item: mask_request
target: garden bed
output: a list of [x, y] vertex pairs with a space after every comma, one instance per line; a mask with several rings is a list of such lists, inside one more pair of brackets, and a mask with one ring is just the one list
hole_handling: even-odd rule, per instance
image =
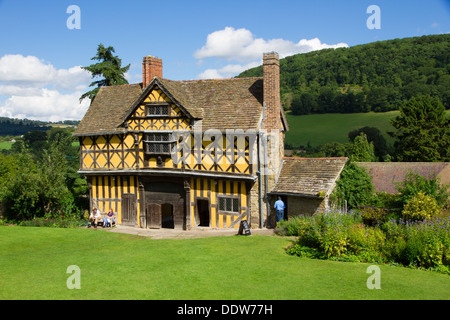
[[276, 231], [277, 234], [298, 237], [293, 244], [286, 249], [288, 254], [312, 258], [327, 259], [344, 261], [394, 264], [417, 268], [430, 269], [445, 273], [450, 275], [450, 217], [437, 217], [423, 220], [407, 221], [392, 218], [372, 226], [364, 224], [365, 219], [361, 213], [352, 210], [348, 212], [333, 210], [311, 217], [298, 217], [278, 223]]

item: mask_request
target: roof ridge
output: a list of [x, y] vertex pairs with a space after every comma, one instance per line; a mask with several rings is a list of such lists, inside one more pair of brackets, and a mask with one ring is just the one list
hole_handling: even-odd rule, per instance
[[283, 157], [283, 159], [302, 160], [345, 160], [349, 158], [347, 157], [319, 157], [315, 158], [301, 157]]
[[157, 77], [158, 78], [164, 80], [175, 82], [180, 82], [178, 83], [185, 82], [216, 82], [221, 81], [240, 80], [248, 80], [263, 79], [263, 77], [254, 77], [236, 78], [229, 78], [211, 79], [201, 79], [183, 80], [174, 80], [165, 78], [161, 78]]
[[120, 87], [131, 86], [140, 85], [142, 88], [142, 81], [141, 83], [125, 84], [115, 85], [105, 86], [99, 87], [102, 88], [109, 88]]

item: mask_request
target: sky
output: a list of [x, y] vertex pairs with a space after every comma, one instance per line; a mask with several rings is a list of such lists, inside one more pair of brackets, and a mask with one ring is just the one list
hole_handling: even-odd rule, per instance
[[80, 104], [79, 97], [88, 90], [92, 81], [90, 73], [80, 68], [96, 62], [90, 59], [95, 56], [98, 43], [114, 47], [116, 55], [121, 58], [123, 66], [130, 64], [126, 77], [130, 84], [142, 82], [142, 58], [148, 54], [163, 59], [163, 77], [174, 80], [188, 80], [212, 78], [230, 78], [247, 69], [261, 64], [263, 52], [277, 51], [281, 57], [327, 48], [349, 47], [377, 41], [426, 35], [450, 33], [450, 0], [412, 0], [408, 1], [388, 0], [324, 0], [318, 1], [284, 0], [271, 1], [265, 0], [176, 0], [154, 1], [132, 0], [125, 1], [105, 0], [39, 0], [0, 0], [0, 117], [49, 121], [72, 120], [81, 120], [89, 106], [90, 100], [84, 99]]

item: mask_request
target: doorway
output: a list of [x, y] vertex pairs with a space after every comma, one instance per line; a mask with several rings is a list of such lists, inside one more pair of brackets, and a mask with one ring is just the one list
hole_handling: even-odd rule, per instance
[[197, 210], [198, 214], [199, 222], [198, 226], [205, 227], [209, 227], [210, 225], [210, 218], [209, 205], [209, 201], [200, 199], [198, 200], [197, 201]]
[[124, 225], [128, 225], [133, 226], [137, 224], [137, 198], [135, 194], [123, 194], [122, 197], [122, 219], [121, 223]]
[[161, 227], [163, 228], [167, 228], [174, 229], [174, 223], [173, 210], [173, 206], [170, 204], [162, 204], [161, 209]]

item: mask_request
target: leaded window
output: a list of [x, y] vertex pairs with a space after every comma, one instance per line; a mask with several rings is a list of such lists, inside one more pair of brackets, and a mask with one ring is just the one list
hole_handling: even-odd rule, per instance
[[148, 108], [148, 115], [151, 116], [168, 116], [170, 110], [169, 105], [149, 105]]
[[238, 198], [233, 197], [229, 197], [219, 196], [219, 211], [226, 211], [228, 212], [239, 213], [239, 202]]
[[172, 133], [157, 133], [147, 133], [145, 141], [145, 153], [153, 155], [167, 155], [171, 154], [173, 144], [177, 141], [172, 140]]

